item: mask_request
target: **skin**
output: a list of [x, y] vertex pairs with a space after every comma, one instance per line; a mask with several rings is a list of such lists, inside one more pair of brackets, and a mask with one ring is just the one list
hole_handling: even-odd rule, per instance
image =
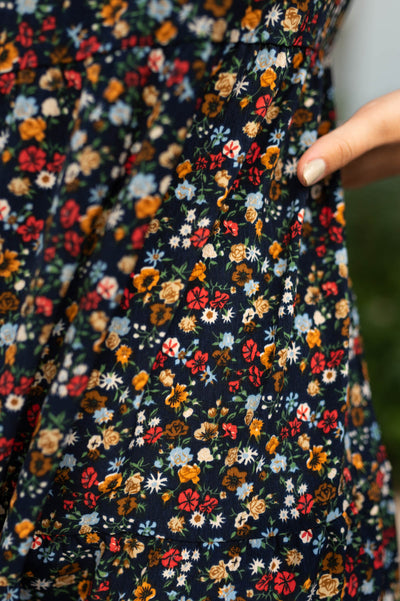
[[342, 181], [344, 188], [356, 188], [380, 179], [400, 174], [400, 89], [393, 92], [377, 98], [361, 107], [349, 120], [319, 139], [303, 154], [298, 163], [297, 172], [298, 177], [303, 185], [307, 185], [303, 177], [303, 171], [306, 164], [315, 159], [324, 159], [326, 166], [325, 172], [317, 181], [341, 168]]

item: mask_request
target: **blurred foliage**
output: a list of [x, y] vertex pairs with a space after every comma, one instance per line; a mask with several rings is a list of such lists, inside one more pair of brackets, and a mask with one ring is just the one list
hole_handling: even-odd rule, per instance
[[349, 253], [350, 273], [358, 300], [362, 334], [371, 382], [373, 403], [393, 468], [395, 486], [400, 489], [400, 178], [393, 178], [356, 190], [346, 191], [347, 217], [347, 232]]

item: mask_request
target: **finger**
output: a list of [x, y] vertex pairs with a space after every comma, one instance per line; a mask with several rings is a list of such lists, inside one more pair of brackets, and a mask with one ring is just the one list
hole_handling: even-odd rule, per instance
[[375, 147], [400, 141], [400, 90], [381, 97], [368, 103], [362, 107], [346, 122], [331, 132], [320, 138], [305, 152], [299, 161], [297, 171], [299, 179], [303, 185], [311, 185], [325, 176], [341, 168]]
[[400, 175], [400, 143], [389, 144], [373, 149], [351, 162], [342, 169], [341, 173], [343, 186], [348, 189], [362, 186], [384, 178]]

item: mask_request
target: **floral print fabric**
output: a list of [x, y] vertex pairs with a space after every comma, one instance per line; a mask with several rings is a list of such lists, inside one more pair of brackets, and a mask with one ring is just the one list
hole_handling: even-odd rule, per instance
[[83, 1], [20, 0], [0, 6], [1, 171], [0, 344], [4, 359], [0, 379], [2, 401], [0, 434], [2, 529], [0, 561], [0, 599], [167, 601], [394, 598], [396, 546], [389, 466], [372, 409], [354, 302], [348, 276], [343, 195], [337, 174], [307, 190], [296, 179], [296, 160], [314, 140], [334, 127], [331, 78], [326, 56], [347, 2], [311, 0], [254, 1], [218, 0]]

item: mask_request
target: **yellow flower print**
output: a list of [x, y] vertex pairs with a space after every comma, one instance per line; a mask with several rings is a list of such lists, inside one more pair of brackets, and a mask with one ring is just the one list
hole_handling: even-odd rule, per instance
[[12, 42], [5, 43], [4, 34], [0, 38], [0, 73], [4, 73], [9, 72], [12, 68], [13, 63], [18, 59], [18, 51]]
[[125, 345], [123, 345], [115, 352], [117, 361], [121, 363], [122, 365], [126, 365], [128, 363], [129, 359], [133, 352], [131, 348]]
[[198, 261], [195, 265], [193, 269], [189, 278], [189, 281], [192, 281], [196, 279], [196, 278], [203, 282], [206, 277], [206, 266], [202, 261]]
[[200, 467], [197, 465], [184, 465], [178, 472], [179, 479], [181, 483], [183, 483], [191, 481], [195, 484], [199, 482]]
[[309, 348], [313, 348], [316, 346], [321, 346], [321, 342], [320, 331], [316, 328], [313, 329], [308, 331], [306, 339]]
[[137, 375], [133, 377], [132, 382], [132, 384], [136, 391], [142, 390], [147, 383], [147, 382], [149, 378], [149, 374], [146, 372], [142, 370]]
[[81, 600], [84, 601], [87, 599], [91, 591], [92, 587], [92, 581], [88, 579], [83, 579], [83, 580], [79, 582], [77, 589]]
[[221, 17], [225, 16], [225, 15], [232, 4], [232, 0], [206, 0], [204, 7], [206, 11], [207, 10], [211, 11], [215, 17]]
[[150, 306], [151, 312], [150, 318], [150, 322], [157, 327], [161, 326], [172, 318], [172, 308], [167, 306], [163, 303], [155, 303]]
[[201, 107], [202, 112], [207, 116], [213, 118], [217, 116], [221, 111], [224, 103], [218, 95], [210, 93], [205, 94], [204, 101]]
[[266, 369], [270, 369], [272, 367], [273, 361], [275, 354], [275, 348], [276, 348], [274, 343], [267, 345], [264, 347], [264, 351], [260, 356], [260, 360]]
[[172, 387], [170, 394], [165, 398], [165, 404], [172, 408], [176, 409], [180, 407], [182, 403], [186, 402], [188, 396], [188, 392], [186, 390], [186, 386], [182, 384], [176, 384], [176, 386]]
[[98, 484], [98, 488], [101, 493], [108, 494], [112, 497], [115, 495], [115, 490], [121, 486], [122, 480], [122, 474], [118, 473], [114, 473], [106, 476], [105, 480]]
[[158, 282], [160, 276], [160, 272], [153, 268], [142, 268], [139, 274], [136, 275], [133, 280], [133, 284], [139, 293], [146, 292], [152, 289]]
[[172, 39], [176, 37], [178, 30], [176, 26], [170, 21], [165, 21], [160, 28], [155, 31], [155, 36], [158, 41], [162, 44], [166, 44]]
[[107, 101], [111, 103], [115, 102], [124, 91], [124, 85], [119, 80], [115, 78], [111, 78], [108, 85], [103, 94], [103, 96]]
[[26, 519], [25, 519], [20, 522], [17, 523], [14, 528], [16, 533], [21, 539], [24, 538], [28, 537], [30, 534], [34, 529], [34, 525], [30, 520]]
[[268, 169], [273, 169], [277, 164], [279, 158], [280, 152], [280, 151], [279, 147], [275, 146], [271, 146], [269, 147], [268, 147], [266, 152], [261, 158], [261, 163]]
[[139, 199], [134, 206], [136, 215], [138, 219], [143, 219], [149, 217], [154, 217], [158, 209], [161, 205], [161, 198], [158, 196], [153, 196], [149, 195]]
[[110, 0], [109, 4], [107, 4], [102, 8], [101, 15], [104, 20], [104, 25], [108, 26], [112, 26], [119, 20], [122, 15], [126, 10], [128, 6], [127, 2], [123, 0]]
[[134, 601], [148, 601], [154, 597], [155, 597], [156, 593], [156, 589], [153, 588], [150, 583], [149, 583], [145, 581], [135, 589], [134, 593], [135, 597], [134, 596]]
[[20, 261], [15, 258], [19, 255], [17, 252], [6, 249], [4, 252], [0, 252], [0, 276], [5, 278], [10, 277], [12, 273], [18, 271], [20, 265]]
[[278, 439], [276, 436], [272, 436], [267, 443], [265, 447], [266, 451], [271, 455], [275, 453], [277, 448], [279, 445], [280, 444]]
[[250, 431], [250, 435], [253, 436], [257, 439], [261, 436], [262, 431], [263, 421], [260, 419], [253, 419], [250, 425], [249, 429]]
[[261, 74], [260, 82], [261, 86], [265, 87], [269, 87], [273, 90], [276, 86], [276, 83], [275, 83], [277, 76], [276, 72], [271, 68], [269, 68]]
[[19, 129], [20, 135], [22, 140], [28, 140], [33, 138], [39, 142], [45, 139], [45, 134], [46, 124], [42, 117], [36, 118], [29, 118], [24, 121], [19, 125]]
[[187, 160], [177, 165], [176, 170], [177, 173], [179, 178], [185, 178], [187, 174], [191, 173], [192, 171], [192, 166], [191, 161]]
[[261, 18], [262, 14], [262, 10], [253, 10], [250, 6], [246, 8], [245, 16], [242, 18], [241, 23], [242, 27], [249, 30], [253, 30], [259, 25]]
[[307, 467], [315, 471], [319, 471], [323, 466], [326, 462], [328, 458], [327, 453], [323, 451], [323, 446], [315, 446], [315, 444], [310, 452], [309, 460], [308, 458], [307, 463]]
[[272, 245], [269, 246], [269, 252], [273, 259], [277, 259], [282, 251], [283, 250], [281, 245], [276, 241], [274, 241]]

